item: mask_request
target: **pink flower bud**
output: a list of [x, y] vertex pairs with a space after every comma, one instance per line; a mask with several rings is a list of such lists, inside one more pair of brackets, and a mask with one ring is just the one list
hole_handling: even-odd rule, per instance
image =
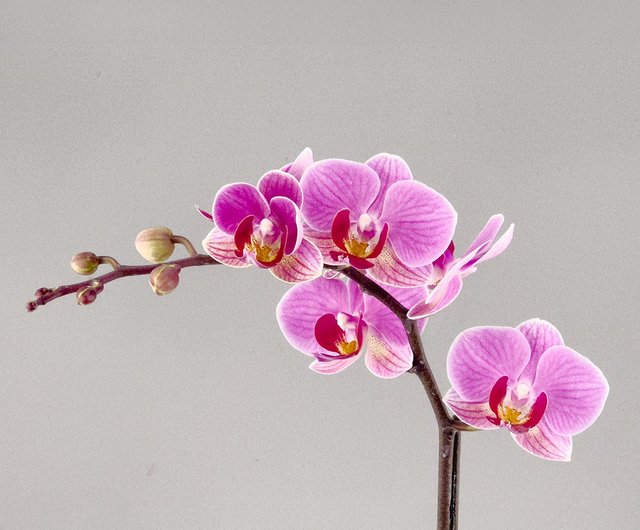
[[155, 294], [160, 295], [165, 295], [170, 293], [176, 289], [179, 283], [179, 275], [180, 267], [177, 265], [168, 265], [164, 264], [157, 267], [151, 272], [149, 281], [151, 287]]
[[76, 273], [84, 275], [90, 275], [96, 272], [100, 263], [99, 259], [93, 252], [84, 252], [74, 255], [70, 263], [71, 267]]
[[93, 303], [97, 297], [97, 296], [104, 288], [103, 284], [99, 281], [95, 280], [90, 283], [92, 284], [79, 288], [76, 294], [76, 300], [79, 305], [87, 305]]
[[156, 227], [143, 230], [136, 236], [135, 244], [137, 251], [141, 254], [143, 258], [151, 262], [160, 263], [165, 261], [170, 258], [175, 248], [172, 231], [168, 228], [164, 227]]

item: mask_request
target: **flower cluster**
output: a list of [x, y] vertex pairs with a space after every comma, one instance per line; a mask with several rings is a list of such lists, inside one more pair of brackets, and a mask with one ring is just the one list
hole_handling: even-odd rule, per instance
[[[492, 216], [463, 254], [456, 258], [453, 239], [458, 214], [444, 196], [414, 178], [404, 159], [382, 152], [363, 163], [339, 159], [314, 160], [308, 147], [289, 165], [266, 172], [255, 184], [239, 182], [224, 186], [215, 196], [211, 213], [199, 211], [215, 224], [202, 243], [210, 257], [230, 267], [262, 267], [283, 281], [297, 284], [286, 293], [277, 307], [277, 320], [290, 345], [313, 358], [310, 368], [325, 375], [340, 372], [364, 355], [366, 367], [380, 378], [394, 378], [414, 367], [414, 357], [404, 323], [385, 304], [362, 292], [356, 282], [340, 279], [339, 271], [352, 267], [382, 288], [403, 307], [406, 318], [415, 320], [421, 333], [428, 317], [448, 307], [462, 291], [463, 279], [476, 271], [479, 264], [500, 255], [512, 243], [513, 223], [499, 236], [505, 218], [500, 213]], [[530, 452], [547, 459], [567, 460], [571, 452], [571, 437], [596, 421], [609, 391], [603, 374], [583, 356], [564, 346], [558, 331], [551, 324], [533, 319], [513, 329], [490, 327], [468, 329], [455, 340], [447, 360], [452, 387], [444, 400], [460, 419], [478, 429], [508, 428], [517, 443]]]

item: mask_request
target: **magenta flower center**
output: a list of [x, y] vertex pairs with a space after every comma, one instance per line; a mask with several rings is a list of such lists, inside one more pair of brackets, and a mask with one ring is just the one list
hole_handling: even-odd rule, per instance
[[241, 221], [236, 230], [234, 237], [236, 245], [236, 255], [241, 257], [246, 250], [255, 256], [257, 262], [266, 267], [273, 266], [280, 262], [283, 256], [287, 237], [287, 229], [281, 230], [271, 219], [267, 218], [262, 219], [259, 223], [255, 221], [254, 216], [248, 216]]
[[340, 312], [336, 314], [325, 314], [317, 320], [314, 331], [317, 342], [325, 349], [335, 353], [342, 357], [355, 355], [360, 351], [363, 341], [363, 323], [362, 318], [351, 315]]
[[543, 392], [536, 397], [528, 383], [519, 382], [509, 385], [508, 376], [503, 376], [494, 384], [489, 397], [489, 405], [495, 416], [487, 416], [487, 420], [494, 424], [506, 427], [513, 432], [524, 432], [536, 426], [542, 418], [547, 406], [547, 395]]
[[365, 260], [377, 257], [382, 251], [387, 239], [388, 231], [388, 224], [384, 223], [367, 213], [362, 213], [355, 222], [351, 220], [351, 213], [347, 208], [337, 213], [333, 220], [331, 233], [334, 244], [344, 252], [332, 252], [332, 258], [347, 257], [352, 265], [359, 268], [367, 268], [373, 265]]

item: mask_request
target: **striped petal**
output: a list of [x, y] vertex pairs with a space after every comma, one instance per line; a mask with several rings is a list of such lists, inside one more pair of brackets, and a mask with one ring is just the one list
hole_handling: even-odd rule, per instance
[[216, 227], [212, 229], [202, 242], [203, 248], [208, 255], [228, 266], [239, 268], [244, 268], [248, 267], [252, 264], [247, 257], [237, 257], [236, 252], [237, 248], [234, 240], [234, 236], [226, 234]]
[[285, 255], [279, 263], [270, 269], [271, 273], [276, 277], [285, 282], [292, 283], [297, 283], [312, 280], [322, 275], [323, 262], [321, 253], [315, 245], [307, 240], [303, 239], [298, 249], [289, 255]]
[[401, 157], [385, 153], [381, 153], [369, 159], [366, 164], [374, 170], [378, 175], [380, 179], [381, 185], [378, 195], [369, 209], [370, 212], [378, 218], [381, 214], [384, 201], [388, 188], [396, 182], [403, 180], [412, 180], [413, 178], [409, 166]]
[[516, 434], [512, 432], [512, 436], [515, 442], [528, 452], [534, 455], [548, 460], [561, 461], [569, 461], [572, 453], [572, 440], [570, 436], [562, 435], [556, 433], [549, 427], [544, 418], [538, 425], [524, 433]]
[[433, 273], [433, 266], [429, 263], [419, 267], [410, 267], [404, 264], [398, 257], [389, 241], [388, 240], [380, 254], [373, 262], [374, 266], [368, 270], [369, 274], [378, 282], [383, 284], [396, 286], [401, 288], [421, 286], [429, 283]]
[[367, 350], [365, 357], [365, 363], [368, 369], [376, 376], [382, 378], [394, 378], [404, 373], [412, 367], [413, 357], [412, 353], [408, 345], [404, 346], [391, 345], [373, 326], [369, 326]]
[[446, 394], [443, 399], [449, 408], [464, 422], [478, 429], [489, 430], [499, 429], [499, 426], [488, 421], [487, 417], [495, 416], [486, 400], [477, 402], [470, 402], [462, 399], [454, 389], [450, 389]]

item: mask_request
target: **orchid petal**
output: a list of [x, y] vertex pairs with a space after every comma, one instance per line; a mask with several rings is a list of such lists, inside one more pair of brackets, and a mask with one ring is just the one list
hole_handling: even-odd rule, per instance
[[212, 229], [204, 239], [202, 243], [204, 249], [207, 254], [225, 265], [237, 268], [245, 268], [252, 265], [246, 257], [238, 257], [236, 254], [236, 247], [233, 236], [224, 233], [216, 227]]
[[263, 175], [258, 182], [257, 188], [263, 195], [268, 202], [275, 197], [286, 197], [290, 199], [299, 207], [302, 205], [302, 190], [299, 183], [291, 174], [277, 170], [272, 170]]
[[498, 256], [506, 250], [510, 244], [513, 238], [514, 228], [514, 224], [511, 224], [502, 236], [482, 255], [480, 257], [476, 262], [477, 263], [485, 262]]
[[555, 433], [548, 425], [543, 417], [541, 422], [536, 426], [524, 433], [511, 433], [515, 442], [528, 452], [534, 455], [545, 459], [559, 461], [570, 461], [572, 450], [572, 440], [570, 436], [563, 435]]
[[529, 319], [516, 327], [526, 338], [531, 348], [531, 358], [520, 377], [520, 381], [527, 381], [530, 385], [534, 380], [537, 366], [540, 358], [544, 352], [554, 346], [565, 344], [560, 333], [553, 325], [546, 321], [539, 319]]
[[295, 348], [308, 355], [320, 349], [314, 334], [315, 323], [324, 313], [337, 314], [346, 310], [349, 306], [349, 292], [345, 283], [337, 279], [327, 279], [320, 277], [312, 281], [298, 284], [294, 286], [283, 296], [276, 309], [276, 316], [281, 329], [288, 342]]
[[381, 252], [375, 260], [374, 265], [369, 271], [370, 275], [379, 283], [401, 287], [410, 287], [421, 286], [429, 282], [433, 272], [433, 268], [430, 263], [419, 267], [410, 267], [404, 264], [398, 257], [388, 239], [387, 242]]
[[310, 364], [309, 368], [318, 373], [328, 375], [334, 374], [342, 371], [355, 362], [359, 357], [358, 355], [354, 355], [346, 358], [328, 361], [322, 361], [316, 360]]
[[504, 222], [504, 216], [501, 214], [496, 214], [491, 216], [485, 225], [465, 252], [465, 255], [470, 253], [484, 244], [488, 242], [493, 242], [502, 225]]
[[[385, 341], [391, 344], [404, 346], [408, 344], [407, 333], [401, 321], [388, 307], [372, 296], [365, 296], [364, 301], [364, 317], [367, 323], [376, 328]], [[424, 287], [407, 289], [392, 287], [386, 287], [387, 292], [405, 307], [409, 307], [419, 300], [425, 297], [426, 291]], [[426, 324], [426, 319], [419, 322], [419, 330], [421, 333]]]
[[361, 163], [337, 159], [327, 159], [313, 164], [306, 170], [301, 180], [304, 199], [302, 210], [303, 216], [308, 224], [316, 230], [329, 231], [336, 213], [346, 208], [350, 210], [356, 217], [366, 212], [378, 193], [380, 186], [379, 176], [369, 167]]
[[412, 367], [413, 355], [409, 347], [408, 343], [404, 346], [393, 345], [388, 343], [380, 333], [373, 326], [369, 326], [369, 330], [367, 350], [365, 357], [365, 363], [368, 369], [376, 376], [382, 378], [394, 378], [404, 373]]
[[609, 391], [609, 386], [603, 374], [590, 360], [566, 346], [553, 346], [542, 354], [538, 362], [534, 385], [537, 392], [545, 392], [548, 397], [548, 405], [544, 416], [554, 433], [565, 435], [573, 435], [583, 431], [593, 423], [601, 413]]
[[305, 225], [304, 230], [304, 237], [317, 246], [321, 253], [324, 263], [337, 264], [340, 263], [330, 257], [330, 252], [337, 250], [337, 248], [330, 232], [316, 231]]
[[292, 175], [299, 181], [307, 167], [314, 163], [312, 151], [309, 147], [306, 147], [296, 158], [292, 163], [288, 164], [281, 168], [280, 170], [288, 173]]
[[303, 239], [298, 249], [289, 255], [285, 255], [279, 263], [271, 268], [270, 270], [273, 275], [284, 282], [293, 283], [305, 282], [320, 277], [322, 274], [323, 263], [321, 253], [313, 243]]
[[284, 253], [288, 255], [298, 248], [302, 240], [303, 232], [303, 222], [298, 208], [293, 201], [286, 197], [281, 196], [277, 196], [270, 200], [269, 206], [272, 215], [276, 220], [280, 229], [287, 228], [287, 238]]
[[489, 430], [499, 429], [499, 425], [495, 425], [487, 420], [487, 417], [491, 417], [493, 414], [486, 400], [478, 402], [471, 402], [463, 400], [456, 391], [452, 387], [445, 395], [443, 399], [449, 408], [464, 422], [478, 429]]
[[463, 286], [463, 280], [461, 274], [446, 274], [444, 278], [440, 281], [432, 291], [426, 301], [422, 301], [412, 307], [409, 311], [407, 317], [414, 319], [424, 318], [435, 314], [450, 305], [457, 297], [461, 291]]
[[530, 356], [530, 348], [524, 336], [514, 328], [500, 327], [476, 327], [465, 330], [456, 337], [449, 351], [447, 362], [447, 371], [453, 387], [465, 401], [476, 402], [487, 400], [492, 387], [499, 378], [506, 375], [512, 381], [516, 381], [523, 369], [528, 363]]
[[224, 232], [228, 234], [233, 234], [239, 223], [249, 215], [253, 215], [256, 219], [260, 220], [266, 217], [269, 212], [268, 204], [260, 192], [252, 185], [245, 183], [233, 183], [224, 186], [218, 191], [214, 199], [212, 215], [217, 226]]
[[213, 216], [208, 212], [207, 211], [200, 208], [196, 205], [194, 205], [194, 206], [199, 213], [208, 220], [212, 222], [213, 222]]
[[396, 182], [403, 180], [414, 180], [410, 168], [404, 160], [398, 156], [385, 153], [380, 153], [366, 161], [366, 165], [372, 168], [378, 175], [380, 179], [381, 186], [377, 196], [368, 211], [377, 217], [381, 214], [385, 197], [389, 187]]
[[389, 223], [390, 228], [389, 237], [400, 260], [409, 266], [420, 266], [432, 262], [444, 253], [452, 239], [457, 219], [457, 214], [447, 199], [421, 182], [404, 180], [395, 183], [390, 186], [385, 197], [381, 221]]

